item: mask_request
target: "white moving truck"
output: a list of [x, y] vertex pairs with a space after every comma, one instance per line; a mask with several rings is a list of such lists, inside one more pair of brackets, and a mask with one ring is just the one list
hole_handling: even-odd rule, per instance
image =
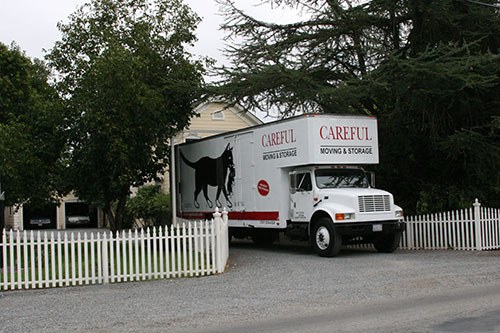
[[189, 219], [198, 219], [210, 217], [216, 207], [227, 207], [229, 214], [230, 235], [237, 238], [251, 237], [255, 243], [270, 244], [276, 240], [279, 232], [294, 240], [310, 240], [316, 252], [321, 256], [337, 256], [342, 244], [372, 243], [379, 252], [392, 252], [398, 247], [404, 226], [402, 209], [395, 205], [392, 194], [372, 187], [369, 175], [360, 166], [378, 163], [377, 119], [373, 117], [324, 114], [308, 114], [219, 135], [175, 146], [175, 190], [177, 216]]

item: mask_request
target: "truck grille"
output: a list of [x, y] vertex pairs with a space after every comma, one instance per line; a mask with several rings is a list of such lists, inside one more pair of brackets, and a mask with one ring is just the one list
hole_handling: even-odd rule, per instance
[[359, 209], [361, 213], [368, 212], [378, 212], [389, 211], [391, 210], [390, 205], [390, 195], [372, 195], [368, 196], [358, 196]]

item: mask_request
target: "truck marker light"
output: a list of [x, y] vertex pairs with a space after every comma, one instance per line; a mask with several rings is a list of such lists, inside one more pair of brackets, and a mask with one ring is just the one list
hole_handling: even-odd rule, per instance
[[335, 214], [335, 219], [338, 220], [351, 220], [355, 218], [355, 214], [353, 213], [339, 213]]

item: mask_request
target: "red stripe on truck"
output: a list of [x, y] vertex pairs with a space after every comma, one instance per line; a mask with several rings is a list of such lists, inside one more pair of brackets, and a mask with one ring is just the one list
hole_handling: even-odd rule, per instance
[[270, 212], [229, 212], [228, 218], [234, 220], [278, 220], [279, 218], [279, 212], [277, 211], [274, 211]]
[[[279, 211], [272, 211], [268, 212], [262, 211], [256, 212], [229, 212], [227, 217], [231, 220], [279, 220]], [[211, 219], [213, 216], [213, 212], [182, 212], [178, 214], [178, 217], [186, 219]]]

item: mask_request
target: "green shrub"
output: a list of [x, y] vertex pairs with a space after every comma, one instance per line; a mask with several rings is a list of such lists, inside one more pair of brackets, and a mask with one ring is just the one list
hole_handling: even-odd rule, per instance
[[169, 194], [162, 193], [159, 185], [147, 185], [140, 188], [139, 189], [136, 196], [130, 198], [126, 204], [126, 215], [142, 226], [171, 226], [171, 203]]

